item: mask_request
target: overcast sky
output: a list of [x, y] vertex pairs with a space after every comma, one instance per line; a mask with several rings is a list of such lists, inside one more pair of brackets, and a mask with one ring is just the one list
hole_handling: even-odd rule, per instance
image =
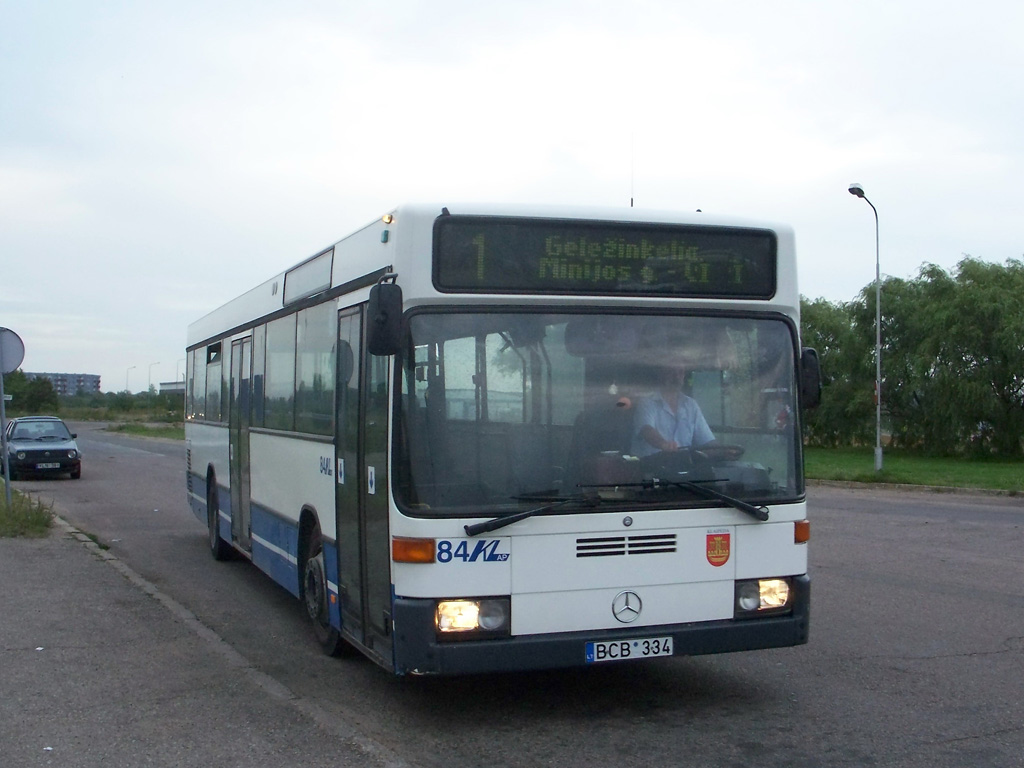
[[485, 201], [624, 206], [731, 214], [787, 222], [796, 228], [802, 294], [849, 301], [874, 279], [875, 233], [871, 209], [846, 191], [858, 181], [879, 210], [882, 274], [912, 279], [925, 261], [951, 268], [966, 254], [999, 263], [1024, 256], [1024, 43], [1024, 3], [981, 1], [748, 2], [513, 0], [504, 3], [316, 0], [162, 1], [0, 0], [0, 325], [15, 330], [26, 343], [25, 371], [100, 373], [104, 391], [144, 388], [183, 376], [185, 328], [191, 321], [405, 201]]

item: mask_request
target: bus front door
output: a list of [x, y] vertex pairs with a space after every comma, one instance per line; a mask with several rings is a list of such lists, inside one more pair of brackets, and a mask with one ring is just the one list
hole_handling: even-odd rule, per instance
[[231, 343], [231, 381], [229, 417], [229, 434], [232, 537], [236, 544], [247, 552], [251, 550], [249, 434], [251, 419], [251, 372], [252, 338], [245, 338]]
[[363, 648], [383, 665], [390, 668], [392, 664], [390, 628], [391, 592], [387, 470], [389, 358], [373, 356], [366, 352], [362, 307], [343, 311], [339, 318], [337, 408], [337, 460], [336, 495], [338, 570], [342, 634], [346, 639]]

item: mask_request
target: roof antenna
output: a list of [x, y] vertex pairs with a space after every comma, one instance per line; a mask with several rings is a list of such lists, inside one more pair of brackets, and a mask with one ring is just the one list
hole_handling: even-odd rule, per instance
[[635, 134], [631, 132], [631, 154], [630, 171], [631, 175], [630, 188], [630, 208], [633, 208], [634, 204], [634, 192], [635, 170], [635, 159], [634, 144]]

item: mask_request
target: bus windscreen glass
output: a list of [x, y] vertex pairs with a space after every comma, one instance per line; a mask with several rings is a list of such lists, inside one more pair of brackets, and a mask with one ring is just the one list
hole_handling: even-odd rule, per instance
[[434, 281], [438, 290], [456, 292], [629, 295], [770, 299], [775, 295], [777, 239], [770, 230], [686, 225], [644, 224], [547, 219], [467, 216], [443, 216], [436, 220], [434, 230]]
[[[802, 492], [799, 425], [796, 396], [795, 328], [777, 317], [748, 317], [477, 310], [468, 311], [418, 311], [409, 318], [400, 407], [396, 413], [395, 498], [407, 514], [419, 516], [501, 515], [557, 499], [568, 503], [581, 494], [607, 508], [706, 506], [707, 499], [673, 482], [697, 483], [753, 504], [794, 502]], [[652, 442], [643, 429], [650, 422], [673, 436]], [[664, 404], [672, 395], [688, 404], [677, 417]]]

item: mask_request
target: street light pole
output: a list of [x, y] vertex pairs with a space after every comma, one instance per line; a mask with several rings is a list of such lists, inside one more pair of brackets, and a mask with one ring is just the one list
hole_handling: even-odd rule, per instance
[[147, 391], [152, 388], [152, 367], [160, 365], [160, 361], [149, 364], [148, 379], [148, 384]]
[[126, 384], [125, 391], [130, 394], [129, 383], [129, 372], [137, 366], [132, 365], [126, 369]]
[[881, 409], [882, 397], [881, 374], [881, 323], [880, 300], [880, 266], [878, 214], [876, 208], [866, 196], [860, 184], [854, 183], [848, 188], [851, 194], [864, 200], [872, 209], [875, 218], [876, 250], [876, 270], [875, 281], [876, 303], [876, 333], [875, 346], [876, 368], [876, 443], [874, 455], [874, 467], [876, 472], [881, 472], [883, 465], [883, 455], [881, 437]]

